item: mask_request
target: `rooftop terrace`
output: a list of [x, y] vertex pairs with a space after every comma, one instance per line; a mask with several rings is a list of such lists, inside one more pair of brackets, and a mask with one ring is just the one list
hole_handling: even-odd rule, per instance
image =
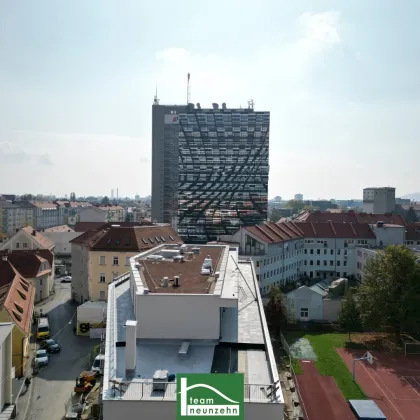
[[[176, 401], [176, 385], [174, 381], [165, 381], [164, 390], [155, 390], [153, 384], [153, 375], [158, 370], [164, 370], [173, 375], [184, 373], [244, 373], [245, 381], [245, 401], [263, 403], [283, 403], [281, 388], [271, 393], [271, 388], [278, 378], [275, 362], [255, 275], [251, 262], [237, 262], [237, 251], [227, 246], [202, 246], [193, 261], [183, 263], [167, 261], [156, 262], [144, 258], [159, 253], [157, 248], [150, 253], [144, 253], [132, 259], [133, 274], [140, 274], [136, 265], [140, 261], [149, 271], [148, 296], [142, 296], [142, 279], [110, 284], [108, 306], [108, 320], [115, 320], [107, 324], [107, 356], [105, 364], [104, 385], [104, 399]], [[179, 275], [186, 286], [182, 292], [178, 287], [173, 298], [185, 294], [191, 303], [197, 297], [194, 293], [207, 296], [213, 302], [222, 302], [220, 308], [216, 307], [216, 313], [220, 313], [220, 320], [216, 320], [220, 330], [220, 337], [213, 339], [188, 339], [189, 350], [187, 359], [180, 357], [179, 350], [185, 339], [136, 339], [136, 361], [134, 371], [126, 371], [126, 329], [127, 320], [136, 320], [136, 312], [133, 303], [133, 291], [145, 301], [154, 296], [165, 296], [161, 293], [172, 294], [173, 286], [162, 288], [151, 283], [154, 275], [157, 281], [164, 273], [167, 277]], [[220, 271], [209, 292], [208, 287], [199, 285], [208, 282], [209, 276], [200, 276], [202, 263], [209, 254]], [[236, 305], [224, 306], [224, 297], [235, 297]], [[199, 324], [201, 314], [191, 310], [190, 314]], [[150, 313], [150, 322], [161, 314], [158, 307], [156, 314]], [[198, 271], [198, 275], [186, 274], [193, 269]], [[133, 290], [133, 284], [139, 287]], [[137, 319], [140, 323], [146, 320]]]

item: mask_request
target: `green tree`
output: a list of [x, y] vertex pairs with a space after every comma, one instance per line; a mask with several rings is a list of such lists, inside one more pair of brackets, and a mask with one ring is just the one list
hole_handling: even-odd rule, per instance
[[355, 298], [353, 290], [349, 288], [346, 293], [344, 298], [343, 298], [338, 316], [338, 321], [341, 327], [348, 332], [349, 337], [349, 341], [351, 341], [351, 333], [356, 331], [360, 331], [362, 327], [361, 317], [358, 305]]
[[70, 202], [75, 202], [76, 200], [76, 194], [73, 192], [71, 192], [70, 195]]
[[269, 216], [269, 220], [272, 222], [276, 223], [280, 220], [282, 216], [280, 210], [276, 208], [272, 208], [272, 209]]
[[268, 296], [269, 300], [266, 309], [267, 321], [270, 327], [276, 334], [294, 320], [293, 314], [291, 309], [288, 305], [287, 299], [281, 290], [279, 286], [271, 286], [269, 290]]
[[101, 203], [101, 204], [108, 205], [110, 204], [110, 201], [108, 197], [106, 196], [102, 198]]
[[420, 267], [417, 263], [415, 254], [403, 245], [393, 245], [387, 247], [384, 251], [378, 252], [376, 256], [368, 260], [364, 270], [362, 283], [357, 293], [360, 312], [364, 323], [373, 327], [387, 326], [391, 328], [399, 341], [403, 330], [414, 331], [420, 324], [420, 312], [418, 308], [420, 300]]
[[409, 223], [414, 223], [418, 221], [417, 215], [416, 214], [413, 208], [414, 207], [410, 207], [407, 212], [405, 216], [406, 221]]
[[295, 214], [298, 213], [305, 208], [305, 206], [304, 202], [300, 201], [297, 201], [293, 199], [286, 204], [286, 207], [291, 208], [293, 209], [293, 213]]

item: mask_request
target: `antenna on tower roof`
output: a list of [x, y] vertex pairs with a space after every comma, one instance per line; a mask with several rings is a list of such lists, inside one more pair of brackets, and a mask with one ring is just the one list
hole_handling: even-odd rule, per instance
[[157, 87], [156, 85], [156, 90], [154, 98], [154, 100], [153, 104], [155, 105], [159, 105], [159, 101], [157, 93]]
[[248, 100], [248, 108], [250, 109], [254, 109], [254, 106], [255, 104], [253, 99], [252, 98], [249, 102]]
[[190, 73], [188, 73], [187, 80], [187, 104], [189, 104], [191, 102], [190, 98], [191, 94], [190, 89]]

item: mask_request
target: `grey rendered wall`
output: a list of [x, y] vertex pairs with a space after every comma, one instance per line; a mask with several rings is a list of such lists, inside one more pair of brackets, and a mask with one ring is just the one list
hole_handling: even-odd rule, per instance
[[89, 255], [88, 248], [83, 246], [79, 244], [72, 244], [72, 296], [77, 302], [82, 303], [89, 299], [88, 277], [89, 273], [88, 265], [89, 261]]

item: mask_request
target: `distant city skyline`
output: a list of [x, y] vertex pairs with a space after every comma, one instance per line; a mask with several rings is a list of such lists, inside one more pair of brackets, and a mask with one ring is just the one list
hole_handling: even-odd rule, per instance
[[[122, 4], [107, 0], [62, 2], [24, 0], [4, 3], [0, 17], [0, 48], [3, 54], [0, 75], [0, 191], [50, 191], [56, 194], [74, 190], [82, 197], [94, 193], [109, 195], [112, 187], [118, 185], [125, 195], [148, 195], [151, 191], [151, 106], [157, 86], [160, 103], [186, 103], [187, 74], [191, 73], [191, 99], [205, 106], [226, 101], [228, 107], [245, 106], [253, 98], [256, 108], [271, 112], [269, 198], [278, 195], [292, 198], [297, 191], [307, 197], [360, 197], [364, 187], [393, 185], [399, 197], [420, 190], [416, 169], [419, 152], [420, 110], [419, 58], [413, 52], [420, 41], [420, 30], [416, 17], [420, 15], [420, 2], [407, 0], [401, 8], [386, 0], [361, 1], [325, 0], [283, 2], [262, 0], [256, 9], [250, 0], [199, 2], [188, 8], [188, 13], [173, 14], [174, 4], [166, 0], [146, 3], [128, 0]], [[232, 33], [240, 33], [240, 41]]]

